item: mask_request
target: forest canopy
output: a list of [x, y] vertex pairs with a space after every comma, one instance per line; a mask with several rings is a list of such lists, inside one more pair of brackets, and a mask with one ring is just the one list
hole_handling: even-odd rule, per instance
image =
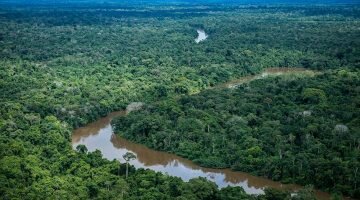
[[[91, 4], [85, 3], [68, 6], [9, 4], [1, 0], [0, 13], [0, 197], [6, 199], [232, 199], [239, 197], [243, 199], [290, 199], [289, 192], [267, 190], [267, 194], [257, 197], [249, 196], [239, 187], [218, 189], [215, 184], [201, 178], [185, 182], [180, 179], [148, 170], [129, 168], [129, 178], [125, 176], [126, 165], [103, 159], [100, 151], [89, 152], [83, 147], [73, 150], [70, 143], [71, 134], [73, 130], [113, 111], [124, 109], [130, 102], [145, 102], [146, 108], [115, 121], [119, 133], [132, 140], [143, 143], [153, 148], [175, 153], [191, 159], [204, 166], [227, 167], [260, 175], [285, 182], [293, 182], [305, 185], [311, 184], [327, 191], [359, 198], [359, 88], [360, 40], [359, 19], [360, 7], [356, 5], [268, 5], [208, 4], [144, 5]], [[321, 71], [322, 75], [314, 77], [280, 77], [255, 81], [233, 90], [225, 89], [206, 90], [217, 85], [243, 76], [256, 74], [268, 67], [299, 67]], [[210, 36], [198, 45], [194, 41], [197, 29], [203, 29]], [[296, 198], [308, 199], [312, 189], [307, 187]], [[167, 145], [169, 138], [174, 142], [174, 146]], [[213, 144], [205, 147], [204, 143]]]

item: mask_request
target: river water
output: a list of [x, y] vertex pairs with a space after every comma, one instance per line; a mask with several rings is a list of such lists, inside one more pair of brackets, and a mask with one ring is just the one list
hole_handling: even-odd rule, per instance
[[276, 67], [278, 68], [273, 67], [275, 68], [269, 68], [265, 69], [262, 73], [256, 75], [252, 75], [239, 78], [240, 79], [235, 79], [233, 80], [219, 85], [215, 87], [218, 88], [235, 88], [240, 85], [254, 80], [261, 79], [271, 76], [276, 76], [290, 74], [295, 74], [299, 75], [300, 74], [310, 76], [320, 73], [321, 72], [317, 72], [310, 70], [309, 70], [302, 68], [282, 68]]
[[[114, 134], [113, 129], [110, 123], [112, 118], [126, 114], [125, 110], [111, 113], [107, 116], [85, 126], [77, 129], [73, 132], [72, 139], [72, 145], [74, 149], [80, 144], [84, 144], [91, 152], [97, 149], [101, 151], [104, 157], [110, 160], [116, 159], [122, 162], [126, 161], [121, 157], [127, 152], [133, 152], [138, 158], [129, 162], [137, 168], [142, 168], [151, 169], [158, 172], [166, 173], [170, 175], [179, 177], [186, 181], [192, 178], [201, 177], [205, 177], [209, 180], [215, 182], [219, 187], [234, 186], [240, 186], [249, 194], [263, 194], [266, 187], [286, 190], [287, 189], [295, 191], [302, 187], [295, 185], [287, 185], [272, 181], [268, 179], [255, 176], [245, 173], [233, 171], [229, 169], [216, 169], [206, 168], [198, 166], [191, 161], [169, 153], [152, 150], [143, 145], [131, 142]], [[306, 71], [302, 69], [271, 68], [256, 76], [248, 76], [222, 85], [222, 87], [235, 87], [240, 84], [272, 74], [277, 75], [285, 73], [302, 72]], [[320, 191], [316, 191], [316, 195], [318, 199], [330, 199], [329, 194]]]

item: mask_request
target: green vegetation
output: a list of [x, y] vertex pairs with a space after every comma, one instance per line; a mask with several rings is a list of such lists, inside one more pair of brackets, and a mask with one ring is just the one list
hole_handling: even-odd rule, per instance
[[338, 70], [313, 77], [285, 76], [258, 80], [242, 85], [236, 89], [221, 89], [207, 90], [196, 95], [174, 98], [150, 104], [141, 110], [119, 118], [113, 121], [117, 131], [125, 137], [137, 142], [143, 143], [155, 149], [172, 152], [195, 161], [201, 165], [209, 167], [230, 167], [235, 170], [249, 172], [283, 182], [295, 182], [303, 185], [311, 183], [318, 188], [341, 192], [347, 195], [359, 195], [357, 187], [359, 179], [357, 172], [359, 167], [360, 125], [359, 91], [360, 79], [360, 74], [358, 70]]
[[[2, 199], [172, 199], [232, 199], [236, 197], [255, 198], [246, 195], [241, 188], [225, 188], [219, 191], [214, 184], [200, 178], [186, 183], [176, 178], [146, 170], [129, 169], [129, 176], [126, 180], [126, 165], [102, 159], [100, 152], [87, 153], [85, 148], [80, 146], [75, 152], [70, 145], [71, 131], [112, 111], [122, 109], [130, 102], [141, 101], [148, 104], [145, 110], [134, 112], [121, 122], [117, 121], [118, 127], [124, 129], [125, 136], [162, 150], [172, 151], [195, 160], [203, 165], [218, 167], [230, 166], [237, 170], [249, 171], [279, 180], [304, 184], [312, 183], [316, 186], [358, 197], [359, 135], [359, 97], [359, 73], [356, 69], [359, 65], [359, 6], [222, 6], [218, 5], [200, 6], [179, 5], [175, 6], [165, 6], [72, 5], [12, 6], [1, 3], [0, 14], [0, 195]], [[219, 83], [250, 74], [254, 74], [267, 67], [286, 67], [302, 67], [321, 70], [335, 70], [313, 79], [300, 78], [282, 79], [271, 79], [268, 85], [263, 79], [250, 84], [250, 90], [244, 87], [232, 91], [210, 90], [194, 96], [187, 96]], [[199, 44], [194, 43], [197, 28], [203, 28], [209, 35], [208, 40]], [[272, 195], [290, 198], [288, 193], [269, 190], [266, 195], [257, 198], [273, 199]], [[205, 151], [199, 151], [206, 139], [213, 145]], [[296, 113], [311, 110], [311, 116], [301, 117]], [[159, 140], [172, 136], [173, 146]], [[147, 131], [139, 131], [141, 126], [136, 123], [143, 123]], [[302, 168], [291, 163], [302, 163]], [[156, 124], [162, 118], [164, 123]], [[136, 116], [144, 117], [135, 121]], [[312, 193], [304, 191], [304, 196]], [[149, 104], [160, 99], [159, 103]]]

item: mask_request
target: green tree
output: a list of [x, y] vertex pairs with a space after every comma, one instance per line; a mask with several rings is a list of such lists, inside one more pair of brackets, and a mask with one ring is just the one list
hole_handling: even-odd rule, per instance
[[136, 155], [130, 152], [126, 152], [123, 156], [124, 160], [125, 158], [126, 164], [126, 178], [128, 178], [128, 173], [129, 161], [134, 160], [132, 159], [136, 159]]

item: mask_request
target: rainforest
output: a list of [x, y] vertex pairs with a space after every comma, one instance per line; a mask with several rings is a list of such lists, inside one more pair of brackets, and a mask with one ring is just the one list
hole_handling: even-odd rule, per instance
[[0, 199], [206, 199], [212, 200], [243, 199], [263, 200], [360, 199], [360, 4], [356, 1], [242, 1], [238, 0], [186, 1], [79, 1], [12, 1], [0, 0]]

